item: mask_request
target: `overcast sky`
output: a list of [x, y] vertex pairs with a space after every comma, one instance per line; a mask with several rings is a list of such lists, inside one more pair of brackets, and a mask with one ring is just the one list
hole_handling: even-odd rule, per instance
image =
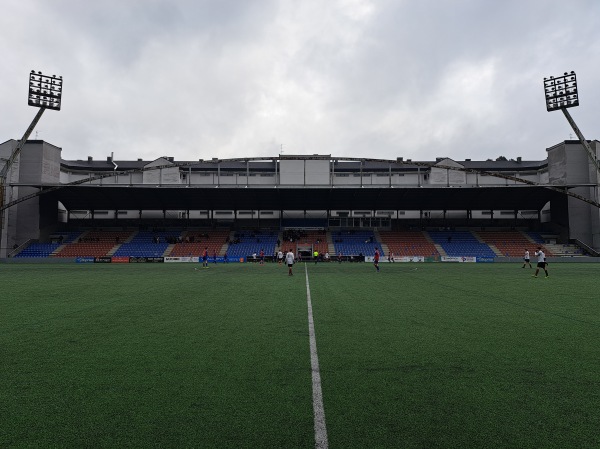
[[154, 159], [167, 155], [179, 160], [308, 154], [393, 159], [401, 157], [427, 161], [443, 155], [457, 160], [505, 157], [544, 160], [547, 147], [576, 136], [561, 112], [546, 112], [542, 78], [573, 70], [577, 73], [581, 106], [569, 110], [587, 139], [600, 138], [600, 0], [129, 0], [1, 0], [0, 5], [0, 98], [2, 102], [0, 142], [21, 138], [37, 111], [27, 105], [28, 76], [31, 69], [64, 77], [62, 111], [47, 110], [30, 138], [42, 139], [62, 148], [63, 159], [104, 159], [113, 152], [116, 160]]

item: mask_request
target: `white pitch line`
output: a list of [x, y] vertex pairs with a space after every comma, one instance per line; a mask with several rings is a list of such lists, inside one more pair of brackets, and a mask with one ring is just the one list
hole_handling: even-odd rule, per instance
[[311, 298], [307, 266], [305, 262], [306, 285], [307, 291], [308, 317], [311, 361], [312, 377], [313, 403], [315, 438], [315, 449], [328, 449], [328, 441], [325, 418], [321, 385], [321, 380], [315, 335], [313, 315]]

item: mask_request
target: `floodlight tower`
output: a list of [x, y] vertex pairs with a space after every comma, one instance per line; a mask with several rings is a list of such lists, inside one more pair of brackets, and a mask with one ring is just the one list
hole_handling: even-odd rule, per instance
[[579, 101], [576, 75], [573, 70], [569, 73], [565, 72], [563, 76], [544, 78], [544, 84], [547, 112], [560, 109], [563, 113], [583, 146], [586, 150], [590, 159], [596, 168], [597, 172], [600, 172], [600, 167], [595, 153], [577, 126], [567, 109], [572, 107], [579, 106]]
[[[581, 144], [587, 152], [588, 156], [595, 168], [595, 180], [590, 178], [590, 182], [594, 184], [591, 191], [585, 196], [592, 196], [598, 202], [600, 191], [600, 168], [595, 150], [591, 146], [580, 131], [567, 109], [579, 105], [579, 96], [575, 72], [571, 71], [570, 73], [565, 72], [563, 76], [544, 78], [544, 85], [547, 111], [561, 110], [574, 131], [578, 137]], [[569, 231], [569, 237], [577, 238], [589, 245], [596, 250], [600, 247], [600, 209], [589, 209], [590, 225], [588, 230], [578, 230], [573, 232]], [[586, 212], [579, 212], [586, 216]], [[592, 177], [591, 172], [587, 176]]]
[[46, 109], [60, 110], [62, 98], [62, 77], [53, 75], [51, 76], [43, 75], [42, 72], [36, 72], [32, 70], [29, 76], [29, 84], [28, 105], [40, 108], [30, 125], [10, 156], [0, 173], [0, 177], [3, 183], [6, 179], [7, 173], [40, 119]]
[[[42, 72], [32, 70], [29, 75], [29, 82], [28, 105], [39, 108], [33, 120], [0, 171], [0, 207], [4, 207], [4, 201], [9, 202], [9, 191], [7, 187], [10, 177], [9, 173], [11, 168], [38, 122], [46, 109], [57, 110], [61, 108], [63, 84], [62, 76], [58, 76], [54, 75], [50, 76], [42, 74]], [[7, 215], [4, 210], [0, 214], [0, 232], [2, 237], [0, 251], [0, 255], [5, 252], [6, 232], [5, 219]]]

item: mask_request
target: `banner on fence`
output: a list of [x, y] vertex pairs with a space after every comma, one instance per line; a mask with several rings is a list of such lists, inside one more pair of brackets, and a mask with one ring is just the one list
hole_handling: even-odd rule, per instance
[[130, 257], [129, 259], [129, 263], [160, 263], [164, 262], [164, 258], [162, 257]]
[[[191, 257], [165, 257], [164, 260], [165, 263], [188, 263], [193, 262], [193, 258]], [[196, 257], [196, 262], [198, 262], [198, 257]]]
[[476, 262], [476, 257], [466, 256], [442, 256], [441, 259], [442, 262], [468, 262], [472, 263]]
[[[393, 261], [385, 257], [380, 258], [380, 263], [393, 263], [400, 262], [398, 263], [415, 262], [425, 262], [425, 256], [394, 256]], [[373, 256], [365, 256], [365, 262], [372, 263], [373, 261]]]

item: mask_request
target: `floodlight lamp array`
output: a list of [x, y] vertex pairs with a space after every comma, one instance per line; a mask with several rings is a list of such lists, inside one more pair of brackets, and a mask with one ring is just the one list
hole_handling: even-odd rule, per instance
[[571, 71], [570, 73], [565, 72], [563, 76], [544, 78], [544, 85], [547, 111], [552, 111], [560, 109], [574, 107], [579, 105], [577, 82], [575, 72]]
[[29, 89], [28, 104], [31, 106], [55, 110], [60, 110], [61, 106], [63, 83], [62, 76], [51, 75], [53, 76], [42, 75], [42, 72], [31, 70], [29, 78]]

